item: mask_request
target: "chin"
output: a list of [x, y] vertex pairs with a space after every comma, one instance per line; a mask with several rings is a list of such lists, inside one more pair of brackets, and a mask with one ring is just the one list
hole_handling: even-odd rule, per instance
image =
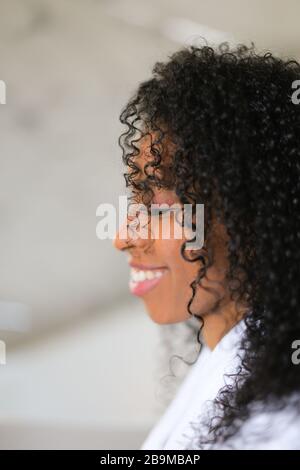
[[146, 309], [151, 320], [156, 323], [162, 325], [176, 323], [186, 321], [189, 317], [188, 312], [186, 315], [174, 314], [174, 311], [170, 311], [170, 305], [165, 312], [162, 307], [156, 308], [155, 309], [150, 307], [145, 304]]

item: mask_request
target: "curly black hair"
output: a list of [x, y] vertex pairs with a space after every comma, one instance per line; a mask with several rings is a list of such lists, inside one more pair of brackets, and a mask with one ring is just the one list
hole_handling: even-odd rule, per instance
[[[241, 342], [242, 366], [234, 378], [234, 386], [225, 386], [219, 393], [214, 402], [217, 407], [216, 418], [207, 424], [209, 432], [205, 437], [199, 435], [199, 448], [204, 442], [221, 443], [234, 435], [250, 414], [252, 403], [257, 402], [280, 409], [293, 393], [300, 390], [300, 368], [291, 362], [291, 343], [300, 336], [300, 250], [300, 107], [292, 102], [292, 83], [300, 77], [300, 64], [294, 59], [277, 57], [270, 52], [258, 53], [254, 45], [230, 47], [227, 42], [215, 47], [189, 45], [170, 55], [165, 63], [159, 61], [154, 65], [151, 78], [139, 84], [138, 89], [121, 111], [120, 121], [128, 127], [118, 139], [128, 171], [124, 173], [126, 185], [132, 188], [134, 194], [143, 194], [143, 202], [148, 203], [152, 185], [173, 188], [182, 203], [205, 203], [205, 244], [198, 257], [186, 260], [199, 262], [199, 274], [191, 286], [193, 293], [187, 309], [192, 314], [190, 307], [197, 288], [213, 260], [213, 254], [210, 250], [210, 220], [215, 213], [229, 234], [228, 252], [229, 268], [226, 277], [232, 300], [247, 302], [249, 308], [245, 317], [246, 328]], [[151, 162], [147, 164], [154, 170], [142, 181], [135, 178], [140, 171], [135, 162], [139, 152], [138, 141], [148, 133], [151, 138]], [[164, 142], [173, 143], [171, 162], [167, 167], [163, 161]], [[300, 399], [293, 402], [297, 412], [300, 413]]]

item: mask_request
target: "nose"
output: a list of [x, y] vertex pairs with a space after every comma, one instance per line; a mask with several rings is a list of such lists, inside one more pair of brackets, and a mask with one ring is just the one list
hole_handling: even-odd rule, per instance
[[[127, 218], [120, 227], [117, 231], [114, 237], [113, 242], [113, 246], [118, 250], [122, 251], [126, 249], [133, 248], [145, 250], [145, 246], [149, 243], [147, 231], [148, 232], [147, 228], [146, 231], [142, 231], [143, 237], [139, 236], [137, 237], [137, 233], [132, 230], [129, 225], [130, 223]], [[148, 238], [144, 238], [147, 236]]]
[[121, 251], [127, 248], [128, 246], [128, 237], [123, 236], [121, 235], [127, 233], [125, 232], [127, 225], [127, 220], [125, 220], [121, 227], [117, 231], [114, 237], [113, 241], [113, 245], [116, 249]]

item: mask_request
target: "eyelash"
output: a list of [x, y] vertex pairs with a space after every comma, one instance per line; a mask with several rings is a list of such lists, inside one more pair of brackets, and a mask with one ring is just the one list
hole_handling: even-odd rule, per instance
[[170, 212], [170, 208], [161, 209], [155, 208], [151, 208], [150, 210], [150, 214], [148, 211], [146, 212], [142, 210], [139, 212], [144, 212], [151, 216], [152, 215], [154, 217], [160, 217], [169, 212]]
[[152, 212], [151, 212], [153, 216], [161, 216], [170, 211], [170, 209], [166, 208], [168, 209], [152, 209]]

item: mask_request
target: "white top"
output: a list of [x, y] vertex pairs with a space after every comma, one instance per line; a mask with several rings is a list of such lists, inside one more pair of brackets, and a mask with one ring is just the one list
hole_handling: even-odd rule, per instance
[[[231, 380], [223, 375], [235, 372], [240, 362], [240, 358], [238, 346], [245, 327], [244, 321], [240, 321], [225, 335], [212, 351], [204, 344], [198, 357], [181, 384], [174, 398], [147, 437], [140, 448], [142, 450], [172, 450], [197, 449], [196, 439], [192, 440], [195, 435], [192, 423], [196, 423], [199, 430], [199, 421], [210, 410], [209, 406], [221, 388]], [[277, 412], [263, 412], [257, 413], [246, 421], [241, 429], [226, 445], [217, 448], [229, 448], [228, 446], [238, 449], [300, 449], [300, 423], [299, 418], [292, 409], [285, 409]]]

